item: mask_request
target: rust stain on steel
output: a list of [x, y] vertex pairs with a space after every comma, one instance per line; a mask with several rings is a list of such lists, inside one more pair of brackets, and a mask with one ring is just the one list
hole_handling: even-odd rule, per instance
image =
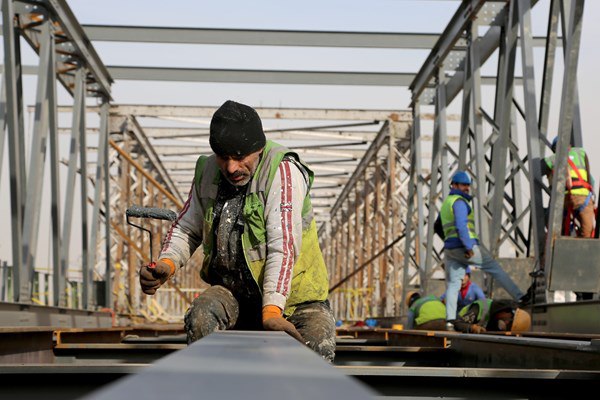
[[396, 122], [400, 121], [400, 115], [397, 113], [392, 113], [388, 115], [388, 119], [392, 120], [392, 121]]

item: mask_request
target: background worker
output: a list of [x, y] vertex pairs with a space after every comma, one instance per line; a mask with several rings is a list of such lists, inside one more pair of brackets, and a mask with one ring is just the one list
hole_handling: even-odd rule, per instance
[[[481, 287], [474, 282], [471, 281], [471, 271], [470, 267], [467, 267], [461, 283], [460, 289], [458, 293], [457, 304], [457, 310], [460, 310], [464, 307], [472, 303], [477, 300], [484, 300], [486, 297]], [[445, 292], [440, 298], [441, 301], [445, 302], [446, 296]]]
[[260, 118], [254, 108], [228, 100], [213, 115], [210, 126], [210, 145], [214, 155], [199, 157], [189, 198], [165, 237], [156, 267], [144, 266], [140, 272], [140, 281], [143, 292], [151, 295], [180, 268], [184, 266], [199, 245], [205, 254], [200, 276], [212, 286], [195, 299], [184, 316], [188, 344], [220, 329], [284, 331], [308, 346], [331, 363], [335, 357], [335, 320], [328, 302], [328, 275], [319, 244], [309, 193], [314, 177], [313, 172], [290, 150], [266, 139]]
[[446, 329], [452, 330], [457, 311], [457, 299], [462, 280], [469, 265], [477, 265], [485, 272], [489, 274], [515, 299], [524, 304], [530, 301], [533, 285], [525, 296], [499, 264], [484, 247], [479, 245], [478, 236], [475, 231], [474, 212], [470, 204], [472, 198], [469, 194], [471, 183], [469, 175], [463, 171], [457, 171], [452, 175], [450, 195], [444, 200], [440, 213], [444, 237], [444, 259], [447, 285], [446, 294]]
[[422, 297], [418, 291], [409, 291], [406, 296], [406, 304], [409, 309], [407, 319], [406, 329], [429, 330], [445, 330], [446, 307], [440, 299], [432, 295], [424, 297]]
[[518, 307], [514, 301], [510, 300], [498, 300], [486, 299], [476, 301], [470, 305], [465, 307], [460, 311], [458, 319], [455, 321], [454, 326], [457, 331], [468, 333], [482, 333], [488, 331], [501, 331], [522, 332], [529, 331], [531, 324], [531, 317], [528, 312]]
[[[569, 236], [571, 232], [571, 214], [579, 223], [579, 228], [576, 233], [578, 237], [590, 238], [593, 237], [595, 217], [593, 188], [594, 182], [593, 178], [590, 172], [590, 166], [588, 156], [583, 148], [570, 146], [568, 153], [568, 174], [566, 184], [564, 207], [565, 213], [565, 218], [563, 228], [563, 234]], [[541, 161], [541, 168], [542, 174], [546, 175], [550, 185], [552, 182], [556, 155], [552, 154]], [[551, 148], [555, 153], [558, 137], [554, 137]]]

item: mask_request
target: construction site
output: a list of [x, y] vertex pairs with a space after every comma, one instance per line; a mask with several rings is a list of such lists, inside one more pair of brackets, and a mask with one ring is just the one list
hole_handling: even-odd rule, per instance
[[[142, 9], [171, 7], [157, 2], [130, 2], [117, 17], [117, 3], [58, 0], [1, 0], [3, 65], [0, 70], [0, 214], [10, 226], [0, 244], [0, 399], [192, 399], [309, 399], [483, 399], [572, 399], [596, 392], [600, 382], [600, 199], [592, 170], [586, 175], [595, 219], [592, 234], [581, 238], [577, 212], [565, 206], [570, 195], [571, 148], [587, 149], [592, 169], [600, 167], [595, 132], [585, 129], [586, 92], [598, 82], [582, 79], [579, 72], [598, 52], [586, 35], [597, 30], [585, 14], [596, 6], [581, 0], [451, 0], [373, 2], [374, 14], [382, 7], [406, 7], [406, 20], [425, 14], [441, 21], [427, 33], [404, 27], [364, 29], [321, 28], [298, 17], [293, 29], [282, 23], [268, 26], [219, 9], [209, 25], [186, 23], [185, 15], [202, 13], [200, 4], [180, 11], [181, 22], [168, 22], [168, 10], [144, 21]], [[253, 106], [260, 117], [266, 138], [290, 149], [315, 173], [309, 198], [328, 278], [326, 296], [336, 321], [335, 360], [330, 364], [286, 333], [263, 330], [220, 330], [189, 344], [184, 323], [186, 312], [211, 286], [200, 275], [206, 251], [200, 249], [151, 296], [140, 286], [140, 271], [158, 260], [165, 236], [188, 207], [199, 168], [198, 156], [212, 156], [211, 118], [227, 99]], [[527, 331], [468, 333], [451, 330], [412, 329], [408, 298], [415, 292], [439, 297], [447, 291], [445, 242], [434, 228], [456, 171], [467, 171], [473, 201], [469, 228], [529, 300], [520, 306], [532, 318]], [[475, 266], [470, 277], [492, 301], [512, 297], [491, 276]], [[554, 175], [546, 176], [541, 165], [552, 154]], [[189, 51], [204, 55], [194, 60]]]

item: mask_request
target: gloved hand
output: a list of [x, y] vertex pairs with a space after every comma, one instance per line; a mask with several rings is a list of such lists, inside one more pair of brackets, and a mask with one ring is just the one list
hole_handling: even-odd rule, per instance
[[142, 266], [140, 270], [140, 283], [142, 290], [145, 294], [151, 295], [155, 294], [156, 290], [174, 274], [175, 270], [175, 265], [169, 260], [160, 260], [149, 265]]
[[474, 254], [473, 250], [466, 250], [465, 253], [465, 258], [468, 259], [469, 259], [474, 256]]
[[470, 327], [470, 333], [480, 334], [481, 333], [485, 333], [486, 331], [487, 330], [483, 327], [476, 324], [472, 324]]
[[262, 313], [263, 325], [263, 329], [270, 331], [283, 331], [285, 332], [297, 340], [304, 344], [306, 343], [300, 334], [292, 323], [283, 318], [282, 314], [282, 310], [278, 307], [274, 305], [268, 305], [263, 307]]

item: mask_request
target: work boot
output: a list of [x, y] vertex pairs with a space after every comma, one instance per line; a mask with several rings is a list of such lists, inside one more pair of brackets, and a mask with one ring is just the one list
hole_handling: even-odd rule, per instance
[[520, 298], [518, 300], [518, 305], [521, 307], [528, 305], [532, 302], [535, 296], [535, 283], [533, 283], [528, 289], [526, 293]]
[[447, 321], [445, 327], [446, 331], [455, 331], [454, 325], [453, 321]]

